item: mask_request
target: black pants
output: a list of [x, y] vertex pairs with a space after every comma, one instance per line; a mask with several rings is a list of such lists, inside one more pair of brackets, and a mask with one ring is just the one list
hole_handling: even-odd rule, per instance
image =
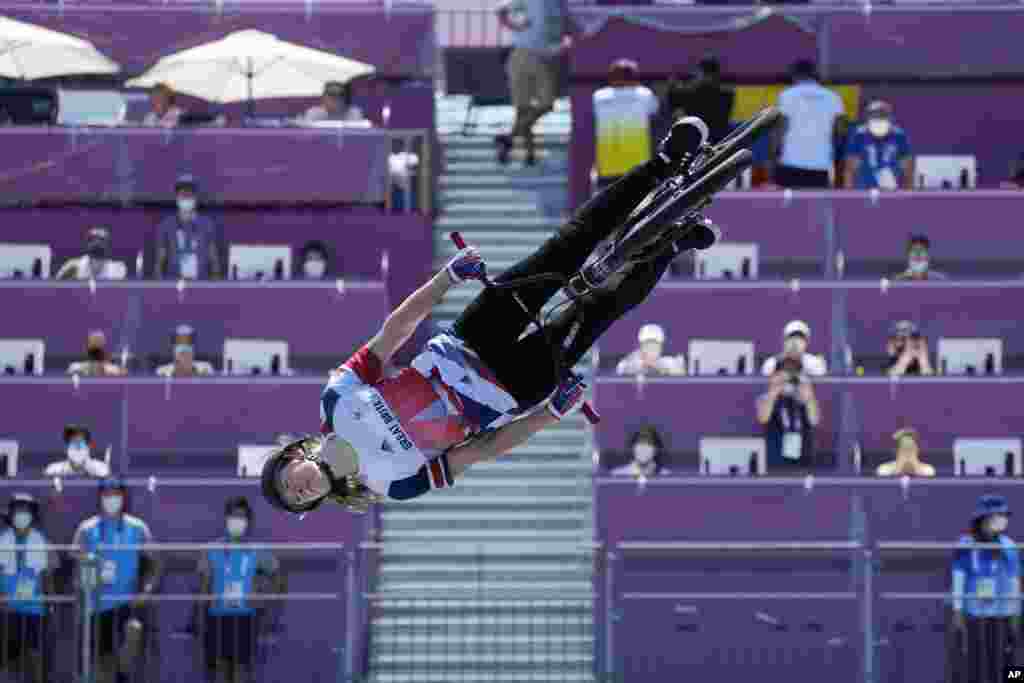
[[1011, 619], [998, 617], [986, 618], [966, 617], [966, 671], [962, 670], [958, 683], [995, 683], [1003, 680], [1005, 666], [1015, 663], [1008, 660], [1007, 649], [1011, 636]]
[[831, 185], [828, 171], [813, 170], [779, 165], [775, 168], [774, 179], [775, 183], [783, 188], [794, 189], [828, 189]]
[[[524, 410], [547, 398], [557, 385], [554, 353], [540, 330], [522, 337], [532, 320], [514, 299], [512, 290], [486, 289], [470, 304], [454, 324], [453, 329], [481, 358]], [[535, 252], [503, 273], [497, 283], [545, 273], [557, 273], [567, 278], [579, 270], [595, 247], [622, 223], [635, 206], [662, 180], [659, 162], [655, 160], [641, 165], [593, 197], [577, 211], [573, 218]], [[676, 255], [671, 249], [665, 256], [637, 266], [614, 290], [597, 293], [583, 300], [575, 301], [554, 318], [544, 331], [559, 350], [571, 332], [575, 335], [560, 359], [566, 368], [574, 365], [613, 322], [645, 299]], [[534, 316], [562, 286], [556, 282], [525, 285], [515, 290]]]

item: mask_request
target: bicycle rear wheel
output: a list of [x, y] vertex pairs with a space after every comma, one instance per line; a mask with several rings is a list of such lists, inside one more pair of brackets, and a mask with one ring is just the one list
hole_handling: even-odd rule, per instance
[[688, 184], [679, 181], [676, 177], [666, 181], [645, 199], [647, 205], [641, 215], [625, 222], [616, 239], [605, 248], [594, 252], [577, 275], [570, 279], [568, 288], [570, 295], [577, 296], [597, 287], [626, 264], [640, 255], [670, 229], [673, 223], [697, 212], [706, 205], [714, 194], [722, 189], [752, 163], [751, 151], [743, 149], [738, 151]]

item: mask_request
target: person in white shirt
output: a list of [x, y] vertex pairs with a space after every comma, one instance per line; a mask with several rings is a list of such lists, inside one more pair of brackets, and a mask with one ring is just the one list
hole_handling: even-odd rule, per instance
[[777, 162], [774, 172], [774, 181], [777, 186], [795, 189], [830, 188], [836, 145], [844, 139], [847, 126], [842, 99], [835, 93], [818, 82], [815, 65], [808, 60], [799, 60], [792, 68], [793, 85], [780, 93], [777, 105], [784, 118], [776, 128], [770, 159]]
[[122, 280], [126, 278], [127, 270], [124, 262], [114, 260], [110, 258], [111, 246], [111, 234], [109, 228], [97, 226], [90, 229], [86, 235], [85, 253], [79, 257], [70, 259], [63, 264], [55, 276], [57, 280]]
[[617, 364], [616, 371], [618, 375], [644, 375], [648, 374], [667, 375], [682, 375], [686, 373], [686, 365], [682, 356], [673, 356], [663, 355], [666, 336], [662, 327], [656, 324], [645, 324], [640, 329], [638, 335], [639, 348], [630, 353]]
[[810, 339], [810, 329], [808, 324], [801, 320], [793, 320], [786, 324], [783, 331], [783, 351], [779, 354], [766, 359], [761, 369], [762, 375], [771, 376], [778, 370], [786, 359], [790, 360], [799, 368], [801, 373], [810, 376], [822, 376], [827, 374], [827, 364], [823, 357], [807, 352]]
[[87, 337], [86, 360], [71, 363], [67, 369], [67, 374], [93, 377], [100, 376], [122, 376], [127, 374], [127, 370], [109, 360], [106, 336], [101, 330], [92, 330]]
[[49, 464], [44, 471], [45, 477], [88, 477], [100, 479], [110, 476], [110, 467], [106, 462], [92, 457], [92, 452], [96, 449], [91, 432], [87, 426], [71, 424], [65, 426], [63, 433], [63, 439], [65, 444], [67, 459]]
[[159, 127], [172, 128], [177, 126], [185, 112], [175, 104], [176, 94], [172, 88], [164, 83], [157, 83], [150, 92], [150, 99], [152, 110], [143, 118], [143, 125], [149, 127]]
[[618, 59], [611, 66], [609, 72], [609, 85], [598, 89], [593, 95], [593, 102], [595, 122], [597, 187], [600, 189], [616, 181], [631, 169], [651, 158], [652, 146], [650, 119], [658, 110], [658, 98], [648, 87], [637, 83], [638, 65], [634, 60]]
[[156, 375], [163, 377], [175, 377], [208, 376], [214, 374], [214, 368], [210, 363], [203, 361], [195, 361], [194, 356], [194, 329], [188, 325], [179, 325], [172, 336], [173, 362], [157, 367]]
[[664, 441], [657, 429], [652, 426], [645, 426], [632, 435], [628, 445], [632, 455], [632, 460], [624, 465], [615, 468], [610, 472], [614, 476], [626, 476], [638, 479], [646, 479], [670, 474], [669, 470], [660, 464], [660, 459], [664, 452]]
[[335, 82], [329, 82], [325, 84], [320, 104], [309, 108], [305, 113], [301, 120], [306, 123], [312, 123], [322, 121], [345, 121], [350, 122], [365, 121], [366, 118], [361, 108], [352, 103], [352, 97], [351, 86]]

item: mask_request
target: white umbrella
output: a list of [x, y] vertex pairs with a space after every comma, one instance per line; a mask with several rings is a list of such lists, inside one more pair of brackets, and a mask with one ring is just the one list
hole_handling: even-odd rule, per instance
[[135, 87], [151, 87], [159, 83], [165, 83], [177, 91], [217, 103], [230, 103], [255, 99], [316, 96], [321, 94], [324, 84], [332, 81], [343, 82], [374, 72], [372, 66], [353, 60], [281, 40], [271, 34], [255, 30], [234, 32], [219, 40], [164, 57], [145, 73], [126, 84]]
[[21, 79], [32, 79], [73, 74], [112, 74], [120, 71], [119, 65], [101, 54], [90, 42], [36, 25], [0, 17], [0, 76]]

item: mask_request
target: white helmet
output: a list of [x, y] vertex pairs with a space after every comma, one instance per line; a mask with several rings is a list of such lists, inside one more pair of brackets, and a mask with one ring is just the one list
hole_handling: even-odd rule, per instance
[[652, 341], [660, 344], [664, 344], [665, 338], [665, 333], [662, 327], [656, 324], [645, 324], [640, 329], [638, 335], [638, 340], [641, 344], [645, 342]]

